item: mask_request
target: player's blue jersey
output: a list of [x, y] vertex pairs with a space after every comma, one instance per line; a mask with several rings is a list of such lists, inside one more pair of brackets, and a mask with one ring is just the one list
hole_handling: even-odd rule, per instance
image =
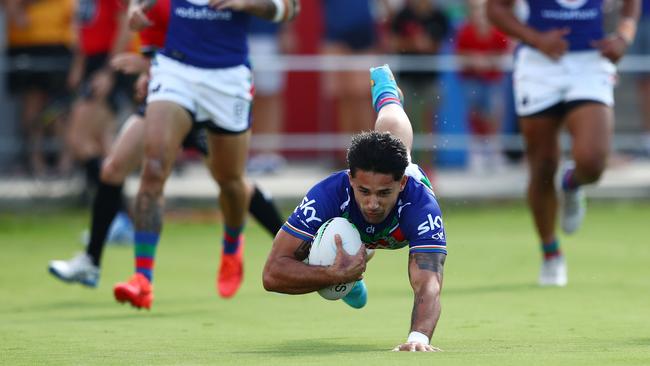
[[545, 31], [558, 28], [571, 28], [570, 32], [565, 38], [569, 43], [570, 50], [575, 51], [593, 49], [590, 42], [602, 39], [604, 35], [603, 12], [602, 14], [603, 0], [527, 0], [530, 10], [528, 21], [528, 25], [540, 31]]
[[447, 254], [445, 232], [440, 208], [426, 176], [416, 165], [410, 165], [406, 173], [409, 178], [403, 191], [399, 194], [397, 203], [385, 220], [379, 224], [372, 224], [365, 221], [355, 200], [353, 190], [350, 184], [347, 170], [335, 173], [315, 185], [307, 194], [285, 223], [282, 229], [291, 235], [306, 241], [312, 241], [319, 227], [332, 217], [345, 217], [356, 226], [366, 247], [370, 249], [399, 249], [408, 245], [411, 253], [433, 252]]
[[171, 0], [171, 13], [163, 54], [186, 64], [203, 68], [219, 68], [236, 66], [248, 63], [247, 31], [251, 15], [247, 13], [230, 11], [230, 10], [219, 11], [209, 6], [207, 0]]

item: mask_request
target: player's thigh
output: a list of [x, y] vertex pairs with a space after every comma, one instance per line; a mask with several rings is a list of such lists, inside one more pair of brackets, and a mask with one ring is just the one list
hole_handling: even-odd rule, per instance
[[223, 182], [240, 179], [244, 176], [251, 134], [250, 130], [236, 134], [223, 134], [209, 133], [208, 137], [209, 157], [208, 162], [213, 177], [219, 182]]
[[565, 122], [570, 134], [572, 138], [572, 152], [575, 159], [593, 162], [598, 165], [602, 165], [610, 150], [614, 123], [614, 117], [612, 108], [601, 103], [585, 101], [570, 109], [565, 116]]
[[70, 141], [75, 146], [89, 142], [96, 139], [99, 123], [94, 115], [95, 107], [94, 103], [88, 100], [81, 98], [75, 100], [72, 105], [68, 130]]
[[192, 121], [191, 116], [187, 110], [175, 102], [158, 100], [150, 102], [147, 107], [145, 121], [144, 146], [144, 156], [146, 160], [153, 160], [162, 165], [164, 169], [165, 174], [168, 175], [171, 169], [178, 151], [184, 139], [191, 129], [192, 125]]
[[118, 182], [123, 181], [128, 174], [132, 171], [141, 163], [143, 155], [143, 141], [145, 130], [145, 122], [144, 117], [137, 114], [132, 114], [124, 124], [113, 144], [108, 155], [105, 159], [102, 171], [102, 179], [114, 182]]
[[549, 114], [541, 114], [525, 117], [520, 117], [520, 124], [521, 132], [525, 140], [526, 152], [529, 163], [533, 172], [547, 173], [554, 172], [557, 167], [560, 156], [559, 133], [561, 124], [557, 116]]

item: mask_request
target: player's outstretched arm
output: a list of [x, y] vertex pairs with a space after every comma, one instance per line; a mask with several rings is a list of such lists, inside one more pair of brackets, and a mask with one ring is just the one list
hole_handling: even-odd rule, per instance
[[414, 291], [414, 302], [412, 312], [410, 333], [406, 342], [395, 347], [394, 351], [415, 351], [432, 352], [441, 350], [429, 344], [431, 337], [439, 319], [441, 310], [440, 299], [440, 295], [442, 286], [443, 270], [446, 255], [441, 253], [412, 253], [409, 257], [409, 276], [411, 285]]
[[300, 5], [299, 0], [214, 0], [210, 0], [209, 5], [218, 10], [229, 10], [245, 12], [270, 21], [277, 22], [286, 22], [290, 21], [296, 17], [300, 10]]
[[291, 294], [302, 294], [312, 292], [337, 283], [357, 281], [365, 270], [366, 262], [366, 251], [361, 249], [354, 255], [348, 255], [342, 248], [342, 242], [340, 236], [336, 235], [337, 254], [334, 263], [330, 266], [311, 266], [302, 262], [308, 255], [311, 243], [304, 241], [289, 234], [281, 229], [275, 238], [263, 272], [263, 286], [268, 291]]

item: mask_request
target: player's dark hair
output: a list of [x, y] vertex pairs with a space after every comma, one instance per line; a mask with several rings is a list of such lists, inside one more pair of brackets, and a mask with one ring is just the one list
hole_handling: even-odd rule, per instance
[[388, 133], [384, 133], [375, 131], [361, 133], [353, 136], [351, 144], [347, 154], [347, 159], [350, 172], [352, 177], [355, 177], [356, 171], [359, 170], [384, 174], [391, 174], [396, 182], [400, 180], [404, 174], [405, 170], [409, 163], [408, 152], [404, 144], [397, 138]]

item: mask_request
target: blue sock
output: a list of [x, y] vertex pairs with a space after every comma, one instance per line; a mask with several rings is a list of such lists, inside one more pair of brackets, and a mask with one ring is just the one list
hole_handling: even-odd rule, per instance
[[159, 233], [151, 232], [145, 232], [137, 231], [135, 234], [135, 261], [136, 273], [139, 273], [143, 275], [152, 283], [153, 272], [155, 261], [156, 248], [159, 240]]
[[359, 309], [365, 306], [367, 302], [367, 289], [363, 280], [358, 280], [354, 285], [351, 291], [344, 297], [342, 299], [345, 303], [354, 308]]
[[578, 188], [580, 186], [579, 185], [575, 178], [575, 169], [569, 169], [564, 172], [564, 173], [562, 177], [562, 183], [561, 183], [563, 191], [572, 191]]
[[377, 97], [377, 101], [374, 107], [377, 112], [382, 108], [387, 105], [392, 104], [396, 104], [402, 106], [401, 100], [400, 100], [399, 96], [397, 96], [392, 92], [384, 92]]
[[561, 253], [558, 240], [554, 239], [552, 242], [546, 243], [542, 243], [542, 245], [541, 245], [545, 261], [561, 255]]
[[224, 225], [224, 229], [223, 244], [224, 254], [235, 254], [240, 244], [240, 236], [244, 226], [243, 225], [237, 228], [234, 228]]

